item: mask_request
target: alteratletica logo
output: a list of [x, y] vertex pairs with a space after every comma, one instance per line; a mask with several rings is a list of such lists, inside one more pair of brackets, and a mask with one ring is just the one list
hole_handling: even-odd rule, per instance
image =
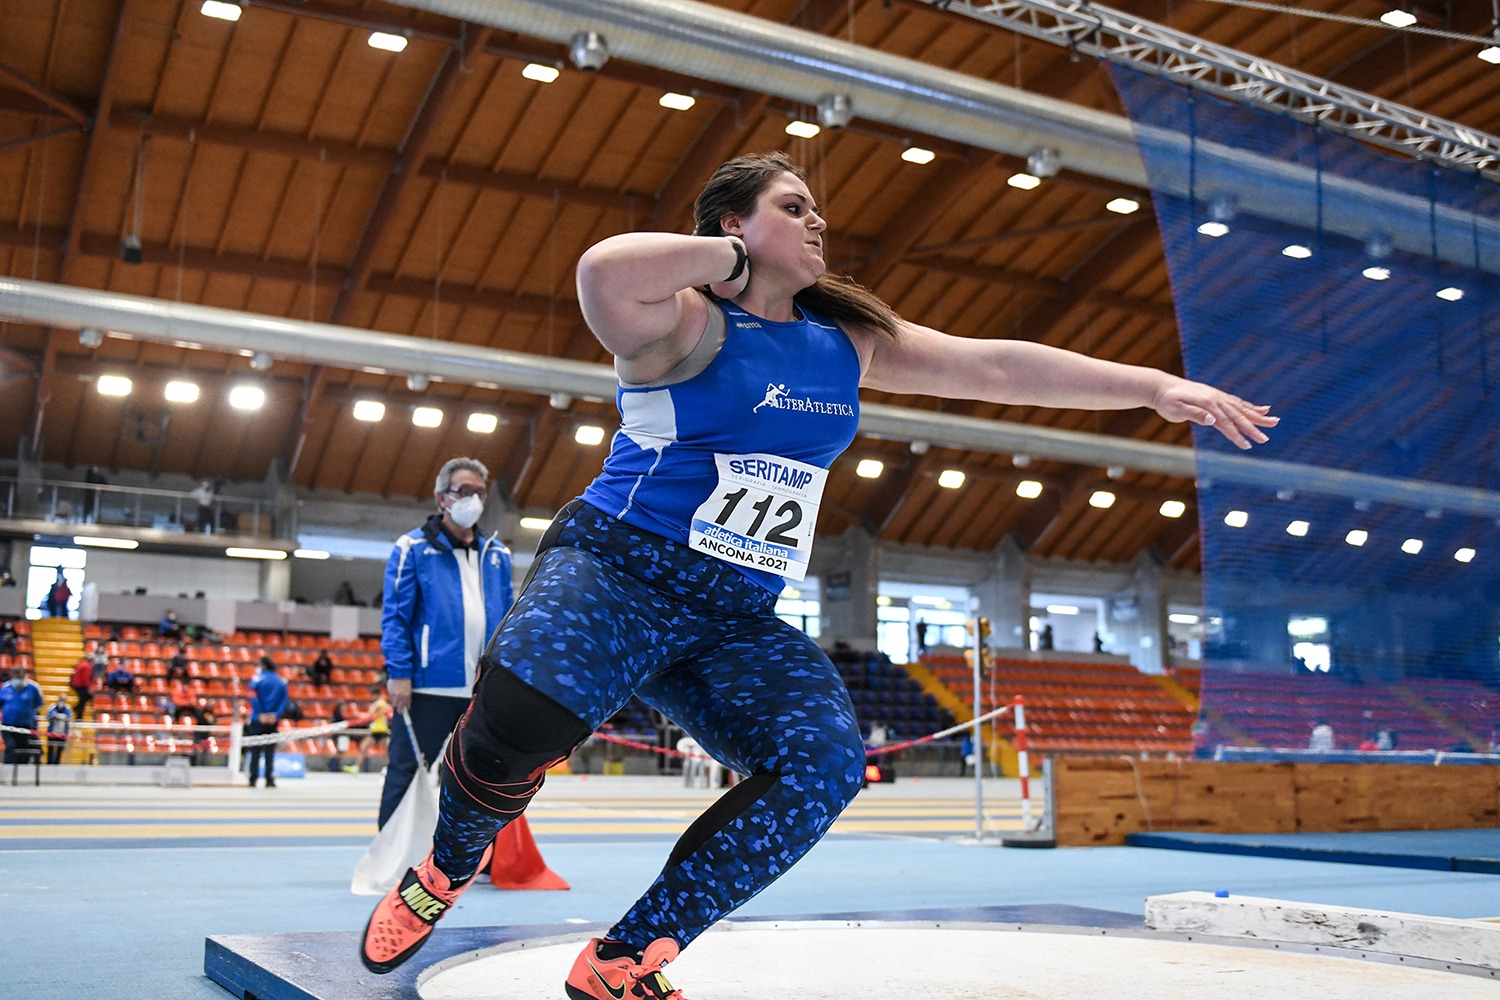
[[790, 395], [785, 384], [768, 383], [764, 400], [752, 407], [752, 414], [764, 407], [780, 410], [842, 416], [856, 416], [853, 405], [837, 402], [826, 402], [809, 397]]

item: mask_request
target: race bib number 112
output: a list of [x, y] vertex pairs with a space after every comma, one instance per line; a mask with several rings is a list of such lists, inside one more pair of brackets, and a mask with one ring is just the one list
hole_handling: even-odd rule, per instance
[[760, 569], [797, 581], [805, 579], [822, 494], [826, 484], [827, 469], [770, 454], [715, 455], [720, 480], [712, 493], [695, 511], [689, 531], [689, 545], [698, 551], [738, 565]]

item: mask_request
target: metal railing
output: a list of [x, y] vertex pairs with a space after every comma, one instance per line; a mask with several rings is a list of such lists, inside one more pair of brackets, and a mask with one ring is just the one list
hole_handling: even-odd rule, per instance
[[88, 524], [189, 533], [194, 532], [277, 537], [276, 508], [271, 500], [215, 494], [206, 505], [194, 492], [99, 484], [68, 480], [24, 480], [13, 477], [0, 477], [0, 515], [9, 520], [42, 520], [63, 526]]

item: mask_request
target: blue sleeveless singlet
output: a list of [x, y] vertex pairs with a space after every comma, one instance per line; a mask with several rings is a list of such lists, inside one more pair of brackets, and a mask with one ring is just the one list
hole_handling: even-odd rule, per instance
[[[774, 456], [826, 470], [853, 440], [857, 429], [860, 362], [852, 342], [840, 327], [800, 308], [802, 319], [780, 323], [757, 317], [722, 299], [718, 302], [727, 323], [722, 347], [703, 371], [679, 383], [657, 386], [620, 385], [616, 395], [622, 421], [600, 475], [585, 489], [582, 500], [631, 525], [687, 544], [695, 513], [720, 487], [720, 469], [728, 468], [729, 456], [758, 456], [753, 465], [761, 476], [778, 474]], [[781, 574], [735, 563], [736, 567], [767, 589], [778, 592], [785, 586]], [[807, 474], [789, 465], [783, 474], [794, 480]], [[775, 530], [775, 512], [760, 531]]]

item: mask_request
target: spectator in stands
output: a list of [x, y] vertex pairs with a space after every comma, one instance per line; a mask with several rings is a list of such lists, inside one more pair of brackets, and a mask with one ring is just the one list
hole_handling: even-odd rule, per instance
[[92, 688], [95, 692], [105, 687], [109, 668], [108, 654], [102, 642], [97, 642], [90, 656], [92, 663]]
[[355, 764], [345, 769], [350, 773], [361, 773], [366, 770], [368, 756], [374, 748], [386, 744], [390, 734], [393, 709], [385, 697], [385, 693], [378, 685], [371, 689], [372, 700], [367, 712], [362, 713], [357, 724], [368, 729], [368, 733], [361, 738], [358, 748], [358, 754]]
[[71, 589], [66, 580], [62, 566], [58, 567], [55, 578], [44, 601], [44, 611], [47, 616], [64, 618], [68, 617], [68, 607], [72, 594]]
[[38, 714], [44, 703], [44, 696], [39, 686], [28, 677], [26, 668], [20, 665], [11, 668], [10, 682], [0, 687], [0, 725], [7, 727], [4, 731], [4, 763], [22, 763], [39, 758], [40, 751], [35, 734], [38, 722]]
[[163, 638], [181, 640], [183, 636], [183, 629], [175, 610], [169, 609], [163, 616], [158, 626], [158, 635]]
[[1381, 726], [1376, 733], [1376, 748], [1381, 751], [1393, 751], [1398, 749], [1399, 741], [1398, 734], [1387, 726]]
[[10, 569], [6, 567], [0, 569], [0, 587], [16, 587], [18, 584]]
[[215, 502], [218, 490], [216, 484], [205, 478], [189, 493], [197, 506], [197, 530], [202, 533], [212, 533], [215, 529]]
[[1054, 632], [1052, 624], [1048, 623], [1041, 630], [1038, 635], [1038, 644], [1037, 648], [1040, 650], [1050, 650], [1054, 649]]
[[135, 689], [135, 679], [133, 674], [123, 662], [117, 662], [115, 666], [110, 670], [106, 676], [105, 686], [108, 691], [121, 693], [133, 693]]
[[1333, 729], [1327, 720], [1321, 717], [1316, 720], [1309, 737], [1308, 749], [1317, 752], [1333, 752], [1336, 748], [1334, 733]]
[[352, 586], [348, 580], [340, 582], [332, 602], [337, 605], [348, 606], [356, 606], [358, 602], [353, 592]]
[[[101, 491], [97, 488], [87, 490], [87, 501], [84, 516], [89, 523], [99, 522], [101, 510]], [[93, 487], [108, 485], [108, 481], [103, 472], [97, 465], [91, 465], [86, 473], [85, 482]]]
[[60, 763], [70, 732], [73, 719], [73, 714], [67, 703], [66, 695], [59, 694], [56, 701], [47, 714], [47, 764], [54, 765]]
[[74, 715], [78, 720], [82, 720], [93, 696], [94, 682], [94, 660], [90, 657], [86, 656], [79, 661], [70, 677], [69, 686], [77, 697], [74, 709]]
[[185, 682], [190, 679], [186, 647], [184, 643], [180, 643], [168, 663], [165, 679], [169, 685], [174, 681]]
[[475, 529], [488, 495], [488, 468], [473, 458], [453, 458], [443, 465], [436, 478], [434, 498], [438, 510], [420, 527], [398, 538], [385, 571], [381, 644], [393, 717], [385, 782], [377, 820], [383, 828], [405, 794], [418, 764], [407, 732], [408, 718], [423, 757], [430, 765], [469, 703], [484, 642], [492, 635], [513, 601], [511, 551], [495, 536], [484, 538]]
[[[566, 983], [570, 997], [621, 996], [601, 978], [669, 996], [659, 966], [790, 869], [821, 838], [858, 791], [866, 766], [856, 715], [834, 665], [811, 638], [774, 615], [786, 572], [802, 578], [814, 537], [786, 535], [775, 563], [760, 561], [766, 536], [782, 531], [740, 503], [754, 490], [757, 514], [776, 508], [800, 517], [856, 431], [858, 389], [1091, 409], [1153, 407], [1167, 419], [1215, 426], [1246, 449], [1276, 423], [1267, 410], [1205, 385], [1146, 368], [1116, 364], [1028, 342], [950, 336], [903, 320], [871, 293], [824, 272], [822, 217], [801, 172], [780, 153], [737, 158], [719, 167], [696, 201], [696, 235], [646, 232], [615, 235], [588, 249], [576, 268], [581, 312], [617, 366], [622, 424], [600, 475], [548, 527], [521, 602], [489, 642], [482, 676], [445, 759], [434, 851], [383, 898], [367, 924], [361, 958], [371, 971], [387, 973], [410, 958], [479, 870], [497, 832], [523, 812], [547, 772], [638, 690], [734, 769], [750, 773], [683, 833], [657, 880], [606, 937], [589, 942]], [[790, 474], [809, 492], [792, 497]]]
[[16, 655], [18, 651], [18, 636], [14, 625], [9, 619], [0, 623], [0, 655]]
[[309, 682], [320, 687], [325, 687], [330, 684], [333, 664], [327, 650], [320, 650], [319, 654], [315, 660], [307, 669], [306, 674]]
[[[279, 721], [289, 702], [287, 682], [277, 673], [277, 665], [269, 655], [262, 655], [259, 661], [259, 670], [250, 684], [252, 694], [249, 719], [246, 723], [244, 733], [246, 737], [269, 736], [277, 731]], [[249, 786], [255, 787], [264, 765], [265, 788], [275, 787], [274, 764], [276, 744], [273, 740], [249, 746], [248, 755]]]
[[916, 640], [919, 653], [924, 652], [927, 648], [927, 633], [929, 626], [926, 620], [922, 619], [918, 619], [915, 625]]

